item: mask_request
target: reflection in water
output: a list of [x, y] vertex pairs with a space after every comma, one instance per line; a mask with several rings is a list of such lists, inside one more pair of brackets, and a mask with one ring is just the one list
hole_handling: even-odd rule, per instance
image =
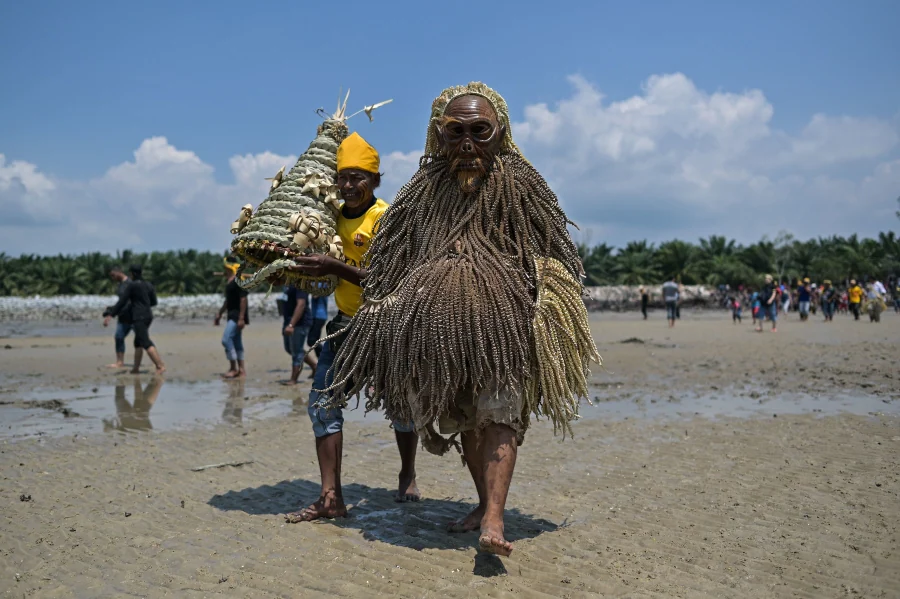
[[224, 421], [233, 424], [240, 424], [242, 420], [244, 401], [245, 381], [242, 377], [228, 381], [229, 390], [224, 411], [222, 415]]
[[104, 431], [116, 430], [125, 431], [152, 430], [152, 426], [149, 416], [150, 411], [156, 401], [164, 381], [162, 377], [153, 377], [147, 385], [143, 388], [139, 377], [134, 377], [134, 401], [133, 405], [126, 400], [126, 387], [124, 383], [117, 384], [115, 388], [114, 399], [117, 415], [114, 419], [103, 419]]

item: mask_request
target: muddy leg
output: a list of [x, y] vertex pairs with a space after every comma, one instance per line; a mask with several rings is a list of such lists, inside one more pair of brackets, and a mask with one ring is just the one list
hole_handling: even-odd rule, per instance
[[479, 529], [487, 505], [483, 464], [479, 449], [479, 440], [476, 431], [462, 433], [461, 438], [463, 449], [463, 454], [477, 491], [479, 503], [468, 515], [452, 522], [448, 525], [448, 532], [467, 532]]
[[395, 431], [395, 436], [401, 459], [401, 470], [399, 474], [398, 492], [395, 498], [396, 502], [418, 502], [421, 498], [421, 494], [417, 487], [416, 480], [415, 462], [419, 437], [414, 431], [408, 432]]
[[510, 426], [493, 423], [482, 429], [480, 443], [486, 502], [485, 514], [482, 519], [479, 546], [482, 550], [502, 556], [508, 556], [512, 550], [512, 544], [505, 540], [503, 518], [507, 496], [515, 465], [517, 453], [516, 433]]
[[332, 518], [346, 516], [347, 510], [343, 499], [340, 479], [343, 435], [341, 431], [322, 437], [316, 437], [316, 449], [322, 483], [319, 499], [311, 505], [297, 512], [286, 514], [286, 520], [293, 523], [310, 521], [322, 518]]

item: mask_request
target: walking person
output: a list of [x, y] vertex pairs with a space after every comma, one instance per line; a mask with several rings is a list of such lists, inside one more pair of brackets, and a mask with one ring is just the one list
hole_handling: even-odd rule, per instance
[[810, 279], [805, 277], [798, 289], [798, 304], [801, 321], [807, 321], [808, 319], [812, 292], [810, 286]]
[[644, 320], [648, 320], [648, 314], [649, 294], [646, 289], [643, 285], [640, 289], [641, 299], [641, 310]]
[[897, 279], [894, 284], [893, 297], [893, 301], [895, 313], [900, 313], [900, 279]]
[[152, 322], [152, 307], [157, 306], [157, 299], [153, 285], [143, 280], [142, 269], [141, 265], [131, 265], [130, 270], [131, 278], [117, 303], [110, 312], [110, 316], [117, 317], [130, 305], [132, 318], [132, 325], [135, 336], [134, 340], [135, 352], [134, 365], [131, 372], [138, 374], [143, 352], [147, 353], [155, 365], [157, 374], [162, 374], [166, 369], [157, 349], [149, 336], [149, 329]]
[[848, 290], [848, 301], [850, 310], [854, 317], [854, 320], [860, 320], [860, 309], [864, 291], [855, 279], [850, 279], [850, 286]]
[[732, 312], [733, 320], [733, 324], [740, 324], [742, 319], [742, 310], [741, 303], [737, 296], [729, 298], [730, 305]]
[[777, 287], [773, 282], [773, 276], [768, 274], [765, 277], [765, 283], [759, 295], [760, 307], [757, 323], [756, 332], [762, 332], [763, 326], [763, 322], [766, 317], [770, 318], [772, 322], [772, 332], [777, 332], [777, 317], [778, 313], [777, 296]]
[[[124, 364], [125, 350], [125, 340], [127, 336], [131, 331], [133, 323], [131, 305], [127, 304], [118, 315], [116, 330], [114, 335], [115, 345], [116, 362], [107, 366], [110, 368], [122, 368], [126, 365]], [[127, 288], [129, 279], [120, 266], [115, 266], [109, 270], [110, 279], [117, 284], [116, 295], [121, 298]], [[104, 311], [103, 316], [104, 317], [103, 326], [107, 327], [112, 318], [111, 313], [113, 307], [111, 306]]]
[[662, 285], [662, 294], [666, 306], [667, 318], [670, 328], [674, 327], [677, 316], [677, 307], [679, 296], [679, 285], [671, 278]]
[[751, 307], [752, 323], [755, 327], [757, 320], [761, 317], [760, 311], [761, 303], [759, 297], [760, 295], [758, 291], [752, 291], [749, 298], [750, 305]]
[[[374, 194], [381, 181], [378, 152], [357, 133], [353, 133], [342, 142], [337, 151], [337, 187], [344, 201], [337, 220], [337, 231], [343, 243], [344, 261], [321, 254], [314, 254], [296, 259], [297, 265], [292, 270], [315, 276], [334, 275], [340, 279], [334, 294], [338, 313], [327, 325], [326, 332], [330, 338], [324, 345], [309, 396], [307, 411], [313, 428], [316, 454], [320, 469], [321, 485], [319, 498], [307, 507], [285, 515], [286, 521], [294, 523], [347, 516], [347, 508], [342, 494], [341, 475], [344, 417], [342, 408], [329, 406], [333, 391], [329, 389], [335, 379], [331, 366], [346, 334], [337, 335], [348, 327], [362, 304], [362, 288], [360, 284], [367, 274], [368, 252], [379, 222], [390, 206]], [[395, 502], [417, 502], [421, 497], [416, 481], [415, 461], [419, 439], [412, 422], [391, 420], [401, 461]]]
[[788, 281], [786, 281], [781, 284], [781, 294], [783, 314], [787, 317], [791, 304], [791, 293]]
[[833, 288], [830, 280], [827, 279], [823, 281], [823, 288], [820, 296], [820, 300], [825, 322], [831, 322], [833, 319], [835, 308], [835, 304], [837, 297], [836, 290]]
[[245, 377], [246, 372], [242, 334], [243, 328], [249, 324], [248, 303], [248, 292], [239, 286], [235, 276], [241, 264], [233, 262], [225, 262], [225, 272], [228, 281], [225, 288], [225, 300], [214, 319], [214, 325], [219, 326], [222, 315], [226, 314], [227, 319], [222, 339], [222, 344], [225, 350], [226, 357], [229, 361], [229, 369], [222, 377], [226, 379], [233, 379]]
[[290, 379], [281, 383], [287, 385], [297, 385], [304, 362], [310, 366], [314, 375], [317, 365], [317, 360], [303, 350], [312, 321], [312, 312], [309, 306], [309, 294], [292, 285], [287, 285], [284, 294], [285, 301], [284, 305], [282, 335], [285, 351], [292, 356], [292, 367]]

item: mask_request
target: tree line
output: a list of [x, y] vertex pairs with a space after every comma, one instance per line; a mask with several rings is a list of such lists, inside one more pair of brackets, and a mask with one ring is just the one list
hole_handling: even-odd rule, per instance
[[586, 285], [594, 286], [619, 284], [626, 285], [658, 284], [670, 279], [676, 279], [687, 285], [758, 285], [767, 273], [782, 281], [794, 281], [806, 277], [819, 282], [827, 278], [837, 283], [851, 278], [864, 279], [870, 275], [883, 279], [900, 275], [900, 241], [893, 231], [879, 234], [877, 239], [835, 236], [801, 241], [784, 232], [772, 240], [764, 239], [751, 245], [741, 245], [722, 236], [702, 237], [697, 244], [679, 240], [664, 242], [657, 246], [646, 241], [634, 241], [617, 250], [606, 244], [590, 246], [586, 243], [578, 244], [586, 275]]
[[50, 256], [22, 255], [16, 258], [0, 253], [0, 296], [33, 296], [113, 294], [117, 285], [109, 279], [108, 272], [114, 266], [120, 266], [127, 274], [129, 265], [140, 264], [143, 268], [144, 279], [152, 282], [159, 295], [192, 295], [224, 292], [225, 280], [221, 274], [224, 254], [206, 251], [188, 250], [142, 253], [126, 250], [113, 255], [95, 252], [78, 255], [62, 255]]
[[[696, 244], [679, 240], [668, 241], [658, 245], [644, 241], [634, 241], [619, 249], [604, 243], [593, 245], [582, 243], [578, 245], [586, 275], [586, 286], [659, 284], [670, 278], [679, 279], [683, 284], [728, 285], [757, 285], [765, 274], [771, 274], [780, 280], [794, 280], [807, 276], [816, 281], [830, 279], [836, 282], [852, 278], [860, 279], [870, 275], [884, 280], [900, 274], [900, 241], [894, 232], [879, 233], [878, 239], [836, 236], [800, 241], [787, 234], [745, 246], [721, 236], [702, 237]], [[160, 295], [187, 295], [219, 293], [225, 289], [222, 275], [224, 253], [193, 250], [139, 253], [126, 250], [113, 255], [96, 252], [79, 255], [27, 256], [12, 257], [0, 252], [0, 296], [112, 294], [116, 286], [108, 279], [109, 268], [117, 265], [126, 269], [131, 264], [142, 264], [145, 279], [152, 281]]]

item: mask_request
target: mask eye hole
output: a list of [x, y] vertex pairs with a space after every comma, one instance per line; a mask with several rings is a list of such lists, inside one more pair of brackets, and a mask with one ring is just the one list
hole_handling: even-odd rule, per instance
[[465, 134], [464, 128], [462, 124], [457, 122], [450, 122], [445, 126], [445, 130], [449, 138], [458, 138]]
[[474, 123], [471, 127], [471, 133], [474, 138], [480, 141], [485, 141], [491, 138], [494, 132], [494, 128], [491, 122], [484, 121]]

